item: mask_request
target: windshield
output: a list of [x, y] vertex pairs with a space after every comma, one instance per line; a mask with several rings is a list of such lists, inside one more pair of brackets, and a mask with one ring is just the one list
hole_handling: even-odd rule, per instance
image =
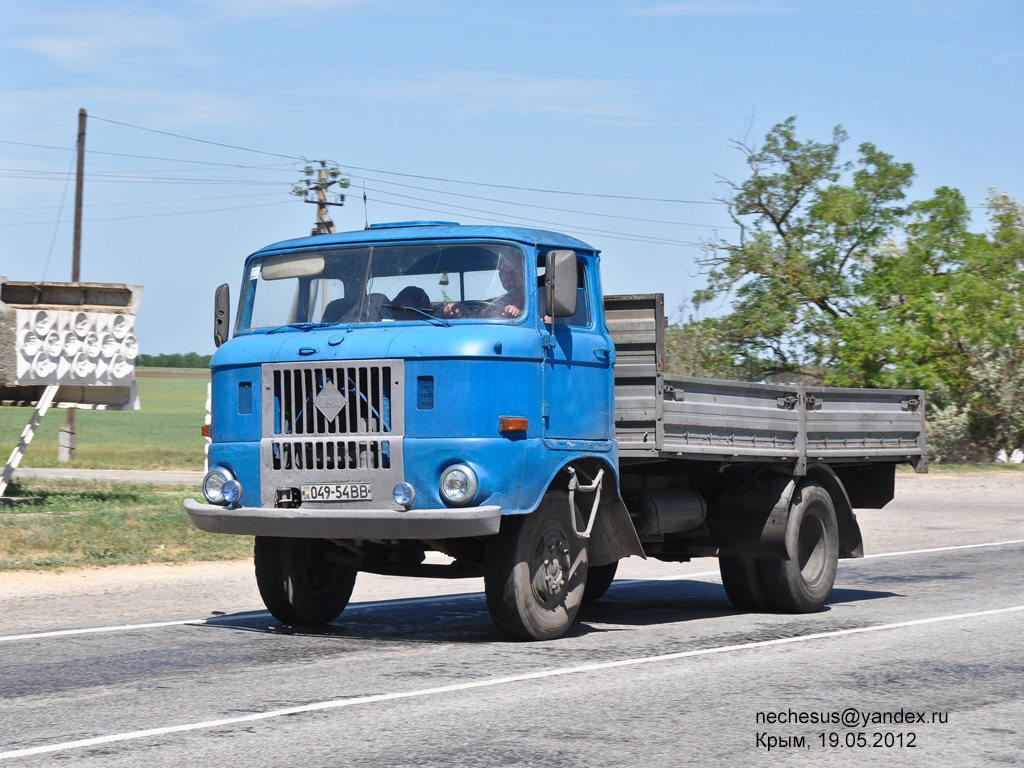
[[403, 321], [447, 323], [475, 319], [511, 321], [525, 313], [525, 263], [523, 251], [510, 244], [465, 244], [396, 245], [308, 251], [267, 256], [254, 260], [248, 265], [237, 330], [280, 327], [298, 323], [365, 323]]

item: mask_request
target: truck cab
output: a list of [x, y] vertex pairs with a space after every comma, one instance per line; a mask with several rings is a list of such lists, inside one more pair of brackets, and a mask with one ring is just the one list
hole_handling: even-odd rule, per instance
[[[563, 490], [579, 471], [579, 485], [615, 488], [618, 464], [614, 428], [614, 349], [603, 315], [597, 251], [575, 238], [538, 230], [431, 222], [376, 226], [363, 231], [285, 241], [260, 250], [246, 260], [233, 334], [212, 359], [212, 408], [206, 502], [185, 505], [195, 525], [208, 531], [256, 535], [257, 578], [268, 606], [277, 618], [295, 623], [334, 618], [347, 600], [344, 585], [321, 607], [286, 605], [297, 571], [353, 575], [357, 570], [421, 573], [425, 550], [438, 550], [455, 557], [450, 575], [480, 575], [498, 534], [517, 526], [504, 520], [531, 515], [547, 500], [559, 521], [546, 535], [559, 585], [543, 594], [554, 604], [586, 580], [586, 541], [573, 533], [588, 521], [570, 519], [568, 492], [549, 494], [559, 474]], [[532, 637], [539, 633], [513, 616], [511, 634]], [[617, 520], [628, 532], [628, 514], [620, 502]], [[635, 540], [620, 551], [640, 553]]]

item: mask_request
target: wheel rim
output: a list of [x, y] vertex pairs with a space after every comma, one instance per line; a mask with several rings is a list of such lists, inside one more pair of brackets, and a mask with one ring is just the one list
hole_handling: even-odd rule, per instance
[[823, 579], [828, 568], [829, 558], [829, 545], [824, 524], [816, 510], [808, 510], [801, 523], [798, 539], [797, 554], [797, 563], [804, 581], [811, 587], [817, 586]]
[[312, 543], [304, 547], [305, 551], [300, 553], [300, 566], [297, 570], [304, 591], [313, 596], [320, 596], [331, 593], [334, 589], [338, 568], [326, 558], [321, 548]]
[[538, 535], [531, 564], [531, 581], [534, 595], [538, 603], [547, 610], [553, 610], [564, 602], [567, 592], [567, 583], [571, 574], [571, 550], [568, 543], [568, 537], [561, 527], [552, 521], [545, 525]]

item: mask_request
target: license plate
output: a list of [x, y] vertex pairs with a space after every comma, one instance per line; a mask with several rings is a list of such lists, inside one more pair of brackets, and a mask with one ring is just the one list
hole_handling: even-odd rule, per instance
[[361, 501], [372, 500], [371, 483], [336, 483], [334, 484], [307, 484], [302, 486], [302, 501]]

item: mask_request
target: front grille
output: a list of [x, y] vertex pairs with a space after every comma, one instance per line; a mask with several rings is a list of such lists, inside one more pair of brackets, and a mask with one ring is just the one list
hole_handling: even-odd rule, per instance
[[385, 434], [394, 432], [392, 418], [395, 387], [400, 385], [400, 378], [395, 378], [396, 367], [390, 362], [382, 364], [359, 363], [342, 366], [271, 366], [268, 383], [274, 407], [269, 435]]
[[271, 442], [272, 466], [274, 470], [304, 470], [308, 469], [327, 470], [354, 470], [358, 469], [387, 470], [391, 468], [391, 444], [389, 440], [355, 440], [339, 441], [315, 440], [305, 441]]
[[[261, 498], [263, 506], [274, 506], [278, 489], [318, 483], [367, 482], [373, 485], [371, 507], [390, 500], [393, 486], [404, 479], [402, 453], [404, 430], [404, 360], [361, 360], [331, 362], [267, 364], [263, 366], [262, 383]], [[363, 504], [355, 501], [355, 509]]]

